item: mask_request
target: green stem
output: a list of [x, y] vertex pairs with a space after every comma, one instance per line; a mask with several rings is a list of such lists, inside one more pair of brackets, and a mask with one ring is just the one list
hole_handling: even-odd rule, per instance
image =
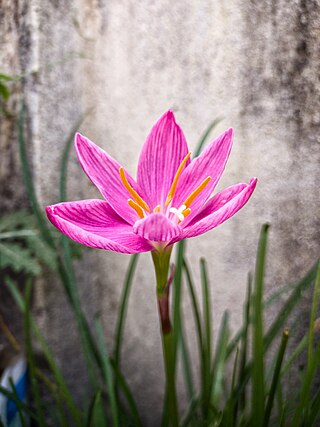
[[172, 327], [170, 319], [169, 300], [169, 293], [170, 285], [173, 278], [173, 274], [168, 280], [168, 276], [170, 257], [172, 248], [167, 248], [160, 251], [152, 251], [152, 256], [154, 264], [157, 284], [157, 295], [159, 318], [161, 329], [163, 353], [166, 378], [166, 396], [168, 404], [169, 419], [172, 427], [178, 427], [179, 425], [178, 409], [175, 384], [175, 371], [174, 348], [174, 339]]

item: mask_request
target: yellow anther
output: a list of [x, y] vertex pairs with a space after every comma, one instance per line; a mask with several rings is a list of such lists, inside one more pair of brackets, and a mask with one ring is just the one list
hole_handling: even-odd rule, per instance
[[139, 195], [132, 187], [129, 183], [127, 179], [123, 168], [121, 166], [119, 170], [121, 180], [124, 186], [128, 191], [131, 195], [136, 203], [137, 204], [142, 208], [148, 212], [150, 212], [150, 209], [146, 202], [142, 199]]
[[161, 207], [162, 206], [158, 205], [153, 209], [153, 213], [160, 213]]
[[182, 214], [184, 217], [188, 216], [191, 212], [191, 210], [192, 209], [189, 208], [185, 209], [182, 213]]
[[194, 200], [199, 194], [207, 185], [211, 179], [211, 177], [209, 176], [193, 191], [183, 203], [183, 205], [184, 205], [188, 208]]
[[142, 208], [134, 201], [131, 199], [129, 199], [128, 202], [129, 206], [134, 209], [140, 218], [144, 218], [144, 212]]
[[187, 161], [191, 155], [193, 153], [189, 152], [182, 161], [176, 173], [172, 184], [166, 200], [165, 205], [167, 207], [169, 205], [173, 198], [177, 187], [178, 180]]

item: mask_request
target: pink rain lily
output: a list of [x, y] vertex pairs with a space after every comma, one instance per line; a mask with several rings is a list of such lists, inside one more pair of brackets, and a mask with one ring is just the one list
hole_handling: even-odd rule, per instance
[[243, 207], [250, 197], [256, 185], [256, 178], [251, 179], [249, 184], [241, 183], [233, 185], [210, 197], [218, 182], [225, 167], [231, 149], [233, 133], [232, 129], [227, 130], [207, 146], [200, 156], [192, 160], [183, 132], [177, 124], [173, 112], [168, 110], [158, 121], [152, 129], [142, 149], [139, 160], [136, 180], [112, 157], [85, 137], [78, 133], [75, 137], [75, 147], [82, 168], [101, 193], [105, 200], [95, 199], [61, 203], [46, 207], [47, 217], [61, 232], [78, 242], [91, 247], [131, 254], [163, 248], [183, 239], [200, 235], [218, 226], [232, 216]]

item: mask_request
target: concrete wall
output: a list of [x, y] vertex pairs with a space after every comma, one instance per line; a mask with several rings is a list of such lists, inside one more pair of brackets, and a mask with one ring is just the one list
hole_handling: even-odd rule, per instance
[[[30, 148], [36, 187], [43, 206], [58, 201], [58, 169], [65, 140], [80, 116], [86, 116], [80, 130], [116, 158], [134, 174], [140, 149], [151, 126], [166, 109], [173, 108], [190, 146], [195, 147], [201, 133], [215, 117], [224, 117], [212, 136], [231, 126], [235, 129], [234, 149], [219, 188], [257, 176], [259, 180], [257, 188], [248, 205], [232, 219], [217, 229], [188, 243], [189, 259], [198, 278], [198, 257], [207, 257], [212, 281], [214, 315], [219, 320], [224, 309], [230, 309], [233, 327], [238, 325], [241, 317], [247, 271], [253, 268], [260, 225], [268, 220], [272, 225], [269, 250], [267, 292], [289, 281], [300, 277], [310, 268], [319, 252], [319, 153], [320, 95], [319, 72], [320, 3], [312, 0], [286, 1], [166, 1], [76, 0], [69, 2], [54, 0], [2, 1], [0, 9], [5, 12], [2, 22], [11, 22], [16, 16], [14, 35], [5, 41], [11, 30], [2, 31], [6, 46], [11, 43], [12, 61], [1, 52], [3, 73], [21, 72], [17, 63], [22, 60], [25, 74], [24, 89], [29, 111]], [[149, 253], [140, 257], [140, 269], [135, 282], [130, 303], [124, 349], [124, 367], [136, 392], [146, 420], [153, 420], [163, 383], [162, 361], [154, 291], [154, 276]], [[102, 311], [110, 343], [128, 256], [85, 249], [83, 258], [77, 265], [81, 291], [89, 318], [97, 311]], [[58, 354], [69, 379], [79, 379], [80, 365], [73, 329], [64, 326], [72, 320], [59, 286], [50, 280], [41, 284], [36, 296], [39, 318]], [[68, 194], [68, 200], [94, 197], [98, 194], [81, 170], [73, 153], [71, 158]], [[3, 148], [10, 132], [6, 130], [1, 137], [1, 158]], [[13, 156], [16, 171], [16, 151], [12, 150], [4, 157]], [[0, 178], [5, 182], [7, 176], [3, 164]], [[190, 318], [187, 325], [194, 327]]]

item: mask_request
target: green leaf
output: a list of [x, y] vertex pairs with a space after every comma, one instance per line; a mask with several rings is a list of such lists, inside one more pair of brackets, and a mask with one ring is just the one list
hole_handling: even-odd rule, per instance
[[59, 184], [60, 202], [67, 200], [67, 179], [68, 165], [70, 154], [71, 148], [73, 145], [74, 140], [74, 136], [77, 131], [80, 127], [86, 117], [92, 109], [83, 114], [77, 122], [74, 127], [71, 131], [65, 143], [60, 168], [60, 177]]
[[116, 396], [117, 396], [115, 385], [114, 376], [106, 346], [102, 325], [98, 318], [97, 320], [96, 318], [95, 325], [98, 341], [98, 346], [103, 364], [103, 373], [104, 379], [106, 383], [109, 397], [111, 410], [112, 422], [113, 427], [119, 427], [119, 416]]
[[5, 243], [0, 243], [0, 268], [4, 268], [8, 267], [12, 268], [15, 272], [23, 272], [31, 274], [35, 276], [39, 275], [41, 272], [41, 268], [38, 262], [32, 255], [29, 250], [16, 243], [7, 242]]
[[20, 211], [13, 212], [6, 214], [1, 215], [0, 220], [0, 232], [5, 231], [9, 231], [16, 230], [21, 227], [27, 228], [29, 229], [31, 224], [32, 226], [35, 224], [34, 217], [31, 213], [25, 210], [18, 210]]
[[282, 338], [278, 352], [274, 371], [271, 385], [266, 406], [264, 417], [263, 427], [268, 427], [271, 413], [276, 392], [280, 378], [280, 374], [284, 355], [286, 348], [288, 340], [289, 334], [288, 329], [283, 332]]
[[246, 379], [245, 370], [247, 361], [248, 347], [249, 349], [248, 339], [250, 322], [250, 318], [252, 299], [252, 275], [248, 273], [248, 278], [246, 299], [244, 304], [243, 319], [243, 333], [241, 339], [241, 345], [240, 356], [238, 381], [239, 385], [242, 389], [239, 398], [239, 404], [240, 410], [244, 411], [246, 400]]
[[[101, 405], [101, 392], [99, 389], [93, 396], [90, 402], [89, 407], [87, 419], [86, 423], [86, 427], [98, 427], [97, 424], [96, 414], [99, 410]], [[98, 425], [101, 426], [106, 424], [102, 424], [102, 420], [98, 419]]]
[[296, 427], [301, 426], [304, 418], [304, 414], [308, 414], [308, 407], [310, 402], [310, 398], [311, 386], [314, 379], [316, 371], [319, 367], [320, 363], [320, 346], [319, 344], [311, 359], [308, 369], [306, 369], [299, 395], [298, 404], [290, 427]]
[[320, 264], [319, 262], [318, 267], [317, 275], [315, 283], [313, 295], [310, 316], [309, 328], [308, 337], [308, 344], [307, 365], [307, 369], [308, 369], [312, 362], [313, 355], [314, 333], [314, 326], [316, 318], [317, 309], [319, 304], [320, 290]]
[[229, 315], [227, 311], [225, 311], [221, 322], [216, 347], [214, 362], [212, 367], [210, 384], [211, 388], [211, 401], [214, 407], [218, 407], [219, 402], [222, 394], [223, 389], [222, 388], [225, 371], [225, 366], [227, 350], [229, 335]]
[[202, 335], [201, 316], [199, 307], [199, 303], [196, 295], [194, 282], [193, 281], [190, 269], [185, 259], [184, 258], [184, 263], [183, 265], [186, 277], [187, 280], [186, 280], [188, 288], [190, 295], [193, 313], [195, 321], [198, 344], [200, 360], [202, 358], [203, 350], [203, 339]]
[[24, 317], [24, 326], [25, 344], [28, 367], [29, 378], [31, 384], [32, 398], [34, 402], [36, 412], [39, 418], [39, 425], [46, 426], [47, 424], [45, 421], [44, 413], [42, 405], [42, 401], [40, 397], [40, 390], [38, 381], [35, 373], [36, 369], [33, 347], [31, 328], [31, 320], [30, 305], [32, 284], [30, 280], [29, 280], [26, 287], [25, 298], [24, 302], [25, 306]]
[[36, 235], [37, 236], [30, 236], [26, 238], [27, 245], [33, 252], [36, 257], [47, 267], [52, 271], [58, 272], [57, 254], [55, 250], [44, 241], [40, 236]]
[[223, 119], [222, 117], [217, 117], [219, 118], [214, 119], [208, 127], [204, 132], [200, 139], [198, 144], [195, 150], [194, 156], [192, 157], [198, 157], [201, 152], [205, 144], [209, 137], [211, 132]]
[[138, 409], [136, 404], [132, 393], [125, 379], [125, 378], [117, 366], [112, 360], [110, 360], [114, 373], [115, 377], [115, 381], [119, 384], [119, 388], [122, 392], [126, 400], [132, 417], [133, 425], [136, 427], [142, 427], [142, 422], [139, 414]]
[[293, 310], [301, 299], [303, 290], [305, 290], [312, 284], [316, 277], [317, 272], [318, 260], [315, 264], [302, 279], [293, 286], [293, 290], [287, 301], [283, 305], [278, 314], [276, 318], [271, 325], [264, 337], [264, 341], [265, 351], [269, 348], [273, 341], [275, 337], [279, 336], [280, 331], [284, 328], [284, 324]]
[[8, 100], [10, 96], [10, 92], [7, 86], [0, 81], [0, 96], [5, 100], [3, 101], [7, 101]]
[[0, 80], [7, 81], [17, 81], [21, 79], [21, 77], [19, 76], [11, 76], [7, 74], [1, 73], [0, 74]]
[[202, 288], [203, 310], [203, 319], [202, 323], [203, 337], [203, 358], [202, 377], [201, 375], [202, 383], [202, 407], [203, 417], [207, 420], [210, 403], [211, 389], [211, 376], [210, 378], [212, 355], [212, 324], [211, 307], [211, 303], [208, 279], [206, 263], [205, 259], [201, 258], [200, 262], [201, 284]]
[[260, 236], [256, 264], [254, 285], [253, 304], [252, 342], [253, 363], [252, 370], [252, 418], [254, 421], [256, 427], [260, 427], [263, 425], [264, 413], [264, 401], [265, 397], [264, 386], [264, 354], [263, 350], [264, 346], [263, 333], [263, 304], [262, 302], [264, 286], [264, 277], [267, 241], [268, 230], [269, 226], [266, 224], [262, 226]]
[[119, 310], [117, 322], [116, 326], [115, 339], [115, 346], [114, 353], [115, 363], [120, 367], [121, 348], [123, 336], [125, 322], [129, 297], [132, 284], [138, 260], [138, 254], [136, 254], [131, 256], [130, 263], [127, 272], [122, 292], [120, 300]]

